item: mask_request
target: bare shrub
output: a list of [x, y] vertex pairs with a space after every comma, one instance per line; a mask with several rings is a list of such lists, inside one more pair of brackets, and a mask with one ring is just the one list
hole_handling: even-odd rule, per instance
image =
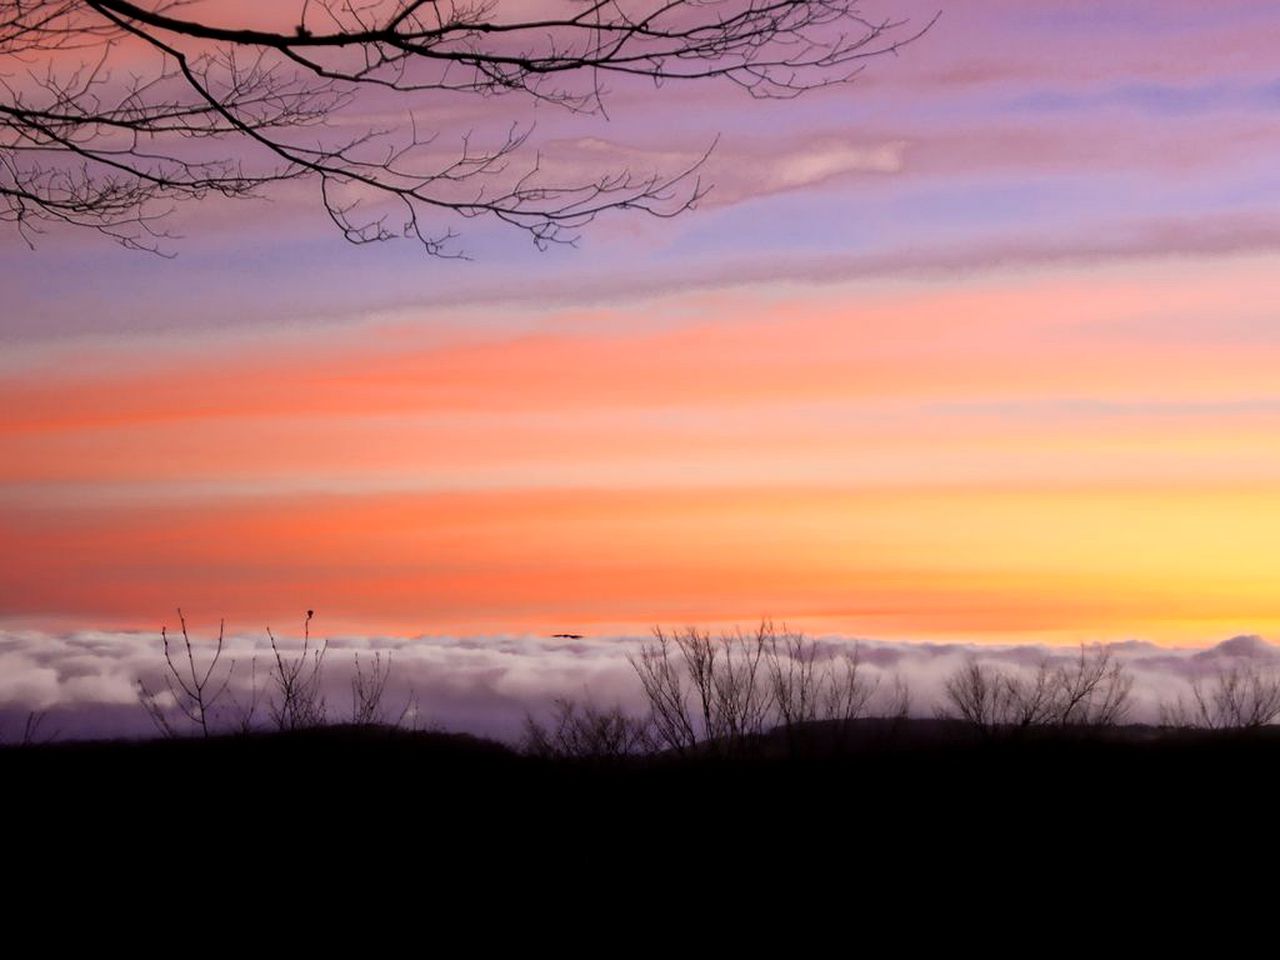
[[[844, 727], [868, 714], [869, 707], [879, 688], [879, 680], [869, 680], [863, 669], [860, 646], [855, 643], [852, 649], [844, 652], [833, 659], [828, 666], [823, 692], [823, 712], [820, 719], [834, 721]], [[890, 706], [890, 712], [905, 714], [909, 706], [909, 695], [906, 685], [900, 678], [895, 678], [895, 694]]]
[[1280, 670], [1274, 666], [1245, 662], [1222, 667], [1206, 680], [1196, 679], [1190, 682], [1190, 698], [1179, 697], [1174, 702], [1161, 705], [1161, 719], [1164, 725], [1212, 730], [1253, 730], [1272, 723], [1280, 714]]
[[962, 720], [984, 734], [1013, 733], [1036, 727], [1104, 727], [1122, 722], [1130, 708], [1133, 677], [1105, 646], [1087, 647], [1081, 644], [1079, 655], [1069, 663], [1056, 665], [1046, 658], [1031, 672], [1002, 669], [971, 658], [944, 683], [944, 702], [940, 715]]
[[896, 674], [884, 700], [884, 707], [880, 715], [900, 722], [910, 718], [913, 700], [910, 687], [906, 680]]
[[1005, 723], [1019, 729], [1053, 724], [1055, 719], [1059, 674], [1043, 660], [1030, 675], [1019, 672], [1011, 672], [1005, 675], [1006, 693], [1004, 700]]
[[754, 634], [728, 633], [717, 637], [692, 627], [669, 633], [656, 627], [653, 640], [630, 658], [649, 702], [656, 740], [659, 746], [683, 753], [704, 744], [720, 752], [739, 752], [750, 739], [763, 733], [771, 716], [773, 700], [766, 677], [765, 657], [772, 629], [763, 624]]
[[554, 701], [552, 718], [549, 725], [543, 726], [531, 716], [526, 718], [523, 750], [532, 755], [553, 758], [602, 759], [611, 760], [650, 752], [653, 742], [650, 720], [627, 715], [619, 706], [600, 708], [589, 700], [582, 702], [562, 698]]
[[298, 730], [322, 725], [328, 716], [322, 687], [323, 663], [328, 647], [327, 639], [321, 646], [313, 648], [310, 642], [309, 625], [315, 611], [308, 610], [304, 623], [304, 641], [301, 649], [294, 657], [286, 656], [281, 650], [271, 630], [267, 630], [274, 659], [270, 675], [270, 682], [274, 688], [274, 694], [268, 703], [268, 712], [279, 730]]
[[[820, 660], [818, 645], [801, 634], [784, 631], [781, 635], [770, 635], [767, 653], [767, 667], [773, 702], [780, 723], [789, 730], [817, 719], [823, 707], [823, 681], [826, 664]], [[824, 706], [835, 707], [834, 699]]]
[[946, 680], [944, 686], [945, 705], [939, 709], [942, 716], [962, 720], [985, 735], [990, 733], [1006, 722], [1008, 690], [1007, 678], [1002, 671], [971, 658]]
[[628, 658], [640, 681], [650, 706], [655, 735], [661, 747], [681, 752], [694, 748], [700, 740], [699, 732], [690, 703], [690, 682], [685, 676], [696, 668], [700, 674], [706, 671], [702, 661], [714, 657], [714, 651], [692, 630], [684, 634], [669, 634], [658, 628], [652, 641], [644, 645], [638, 653]]
[[354, 670], [350, 683], [352, 707], [352, 724], [366, 726], [382, 723], [382, 703], [390, 671], [390, 656], [384, 660], [380, 651], [375, 653], [371, 664], [366, 668], [362, 665], [358, 652], [354, 658]]
[[[236, 663], [232, 659], [223, 670], [219, 668], [224, 648], [225, 621], [221, 621], [215, 647], [205, 666], [198, 665], [183, 612], [179, 607], [178, 614], [182, 638], [183, 652], [176, 655], [165, 627], [160, 631], [166, 668], [164, 676], [166, 690], [179, 713], [205, 737], [209, 737], [217, 703], [227, 691]], [[140, 676], [136, 682], [139, 701], [158, 730], [162, 735], [171, 737], [177, 734], [161, 691], [148, 685]]]
[[[866, 675], [858, 645], [842, 651], [764, 620], [753, 632], [736, 631], [715, 636], [691, 627], [674, 633], [655, 628], [653, 640], [630, 658], [650, 706], [655, 743], [660, 748], [684, 752], [697, 748], [732, 754], [753, 750], [771, 730], [780, 730], [790, 748], [798, 748], [803, 732], [820, 723], [829, 725], [827, 733], [846, 738], [853, 722], [868, 715], [880, 685]], [[911, 699], [906, 686], [899, 678], [887, 703], [890, 713], [905, 717]]]
[[767, 659], [776, 727], [782, 730], [791, 750], [801, 748], [801, 741], [809, 739], [801, 733], [822, 721], [837, 744], [848, 738], [854, 722], [866, 716], [879, 684], [868, 678], [862, 664], [860, 647], [856, 642], [852, 648], [834, 652], [802, 634], [784, 630], [775, 634], [770, 627]]
[[389, 654], [384, 657], [380, 651], [375, 651], [372, 661], [363, 663], [358, 653], [354, 656], [354, 667], [350, 682], [351, 702], [351, 722], [358, 726], [388, 726], [401, 727], [412, 713], [416, 718], [417, 702], [414, 692], [411, 687], [403, 705], [394, 719], [390, 718], [384, 707], [388, 682], [391, 676], [391, 658]]
[[1116, 659], [1111, 649], [1104, 646], [1085, 647], [1082, 643], [1079, 655], [1072, 663], [1058, 668], [1056, 686], [1054, 720], [1060, 725], [1080, 725], [1089, 727], [1112, 726], [1123, 722], [1127, 717], [1132, 704], [1131, 694], [1134, 683], [1133, 675]]
[[720, 668], [712, 673], [714, 704], [712, 714], [711, 737], [729, 746], [740, 746], [765, 732], [770, 724], [773, 699], [766, 680], [764, 663], [772, 634], [772, 627], [763, 623], [753, 634], [744, 634], [739, 631], [720, 637]]

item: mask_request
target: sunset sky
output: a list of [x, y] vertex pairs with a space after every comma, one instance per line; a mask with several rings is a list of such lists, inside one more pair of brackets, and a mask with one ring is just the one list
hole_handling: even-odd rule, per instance
[[875, 0], [866, 11], [939, 22], [895, 57], [872, 60], [857, 83], [767, 103], [716, 83], [617, 90], [606, 121], [504, 98], [423, 106], [445, 140], [536, 119], [534, 142], [562, 165], [679, 169], [720, 137], [703, 177], [713, 187], [697, 209], [669, 221], [630, 211], [597, 220], [576, 247], [536, 251], [525, 236], [484, 220], [450, 221], [469, 260], [436, 260], [408, 241], [352, 247], [335, 232], [308, 183], [287, 184], [263, 201], [206, 201], [177, 211], [170, 259], [124, 250], [91, 233], [51, 229], [30, 252], [12, 230], [0, 229], [0, 630], [153, 630], [180, 605], [203, 623], [295, 626], [310, 607], [323, 633], [463, 636], [643, 633], [655, 624], [731, 625], [767, 617], [815, 632], [898, 641], [1210, 644], [1236, 634], [1280, 635], [1280, 2], [1157, 0]]

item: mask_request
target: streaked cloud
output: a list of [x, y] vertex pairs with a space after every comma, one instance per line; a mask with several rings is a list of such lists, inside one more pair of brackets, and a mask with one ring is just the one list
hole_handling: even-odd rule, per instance
[[[1139, 635], [1165, 645], [1280, 628], [1268, 575], [1276, 542], [1278, 298], [1274, 4], [1131, 1], [1116, 4], [996, 1], [950, 8], [922, 43], [868, 70], [856, 84], [783, 104], [756, 104], [718, 87], [618, 88], [607, 120], [539, 110], [534, 138], [550, 175], [573, 177], [602, 169], [669, 170], [688, 166], [720, 135], [704, 170], [713, 188], [698, 209], [673, 221], [603, 217], [576, 249], [539, 254], [498, 230], [468, 222], [470, 263], [435, 263], [407, 244], [356, 250], [337, 240], [307, 187], [287, 186], [260, 207], [211, 202], [181, 212], [175, 226], [188, 236], [174, 262], [128, 255], [81, 236], [53, 235], [32, 255], [8, 237], [0, 263], [0, 617], [35, 625], [135, 627], [178, 601], [262, 623], [327, 600], [329, 621], [352, 633], [551, 631], [569, 620], [620, 635], [658, 621], [736, 622], [765, 612], [822, 632], [867, 632], [885, 640], [1061, 641]], [[443, 156], [464, 128], [482, 138], [531, 120], [512, 98], [423, 105]], [[10, 696], [35, 700], [72, 682], [20, 650], [1, 668]], [[77, 680], [99, 703], [129, 709], [127, 675], [90, 669]], [[62, 665], [98, 657], [53, 641]], [[891, 11], [927, 18], [937, 5], [914, 0]], [[393, 107], [375, 97], [368, 116], [394, 121]]]

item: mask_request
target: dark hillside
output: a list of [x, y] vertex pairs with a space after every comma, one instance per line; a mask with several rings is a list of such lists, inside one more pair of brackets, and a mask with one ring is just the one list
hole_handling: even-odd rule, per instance
[[321, 818], [333, 810], [413, 810], [420, 815], [560, 816], [570, 809], [589, 819], [610, 813], [651, 813], [697, 796], [702, 803], [733, 811], [749, 799], [752, 809], [811, 807], [849, 809], [891, 817], [919, 813], [984, 815], [998, 810], [1014, 818], [1079, 811], [1181, 806], [1193, 800], [1256, 802], [1267, 795], [1274, 771], [1280, 770], [1280, 729], [1230, 735], [1161, 731], [1145, 726], [1118, 727], [1100, 736], [1052, 734], [982, 738], [958, 722], [942, 720], [858, 721], [839, 741], [824, 724], [792, 732], [790, 744], [774, 733], [739, 755], [726, 755], [711, 745], [703, 755], [637, 757], [609, 760], [532, 758], [495, 742], [464, 735], [338, 726], [293, 733], [164, 740], [75, 742], [0, 749], [0, 771], [8, 804], [34, 813], [78, 806], [91, 799], [93, 809], [130, 820], [172, 807], [216, 809], [223, 818], [248, 817], [268, 808]]
[[537, 759], [467, 736], [345, 728], [291, 734], [167, 741], [75, 743], [0, 750], [9, 870], [28, 879], [73, 886], [87, 895], [131, 876], [138, 897], [198, 890], [308, 904], [336, 882], [372, 895], [414, 899], [443, 884], [452, 897], [499, 896], [540, 903], [611, 902], [631, 889], [658, 898], [692, 896], [703, 904], [782, 894], [792, 898], [817, 883], [836, 905], [856, 896], [1038, 900], [1053, 891], [1076, 895], [1099, 884], [1148, 896], [1201, 861], [1205, 870], [1231, 869], [1223, 859], [1266, 857], [1274, 838], [1270, 797], [1280, 761], [1280, 740], [1271, 730], [1244, 737], [1157, 736], [1127, 727], [1106, 740], [1050, 738], [986, 741], [963, 736], [955, 724], [910, 720], [890, 739], [870, 723], [846, 750], [742, 757], [640, 758], [619, 762]]

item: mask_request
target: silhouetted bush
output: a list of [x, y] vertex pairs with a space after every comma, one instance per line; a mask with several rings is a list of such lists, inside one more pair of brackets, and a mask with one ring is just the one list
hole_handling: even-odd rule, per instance
[[[205, 666], [198, 666], [184, 615], [179, 607], [178, 612], [184, 651], [176, 658], [165, 626], [160, 629], [165, 666], [164, 682], [172, 704], [185, 719], [207, 738], [213, 729], [218, 701], [226, 694], [235, 666], [235, 660], [230, 661], [223, 669], [219, 669], [224, 649], [225, 621], [220, 621], [215, 650]], [[160, 691], [149, 686], [140, 676], [136, 681], [139, 701], [162, 736], [172, 737], [177, 734]]]
[[[734, 755], [756, 752], [765, 734], [781, 730], [790, 749], [800, 749], [806, 733], [819, 724], [829, 727], [827, 740], [837, 743], [853, 722], [867, 715], [880, 684], [866, 676], [858, 646], [825, 645], [796, 632], [777, 630], [766, 620], [752, 633], [732, 632], [716, 637], [692, 627], [672, 632], [656, 629], [652, 640], [630, 659], [647, 699], [656, 746], [679, 753], [700, 752]], [[888, 715], [906, 716], [911, 699], [906, 685], [898, 678], [885, 706]]]
[[971, 658], [944, 683], [945, 704], [938, 711], [944, 717], [962, 720], [985, 736], [1016, 734], [1036, 727], [1110, 727], [1122, 722], [1130, 709], [1133, 677], [1105, 646], [1086, 647], [1082, 643], [1078, 657], [1066, 664], [1055, 664], [1043, 659], [1032, 672], [999, 668]]
[[[714, 634], [694, 627], [671, 631], [660, 628], [628, 658], [639, 683], [645, 709], [631, 714], [621, 706], [599, 707], [590, 699], [557, 698], [546, 718], [527, 717], [521, 746], [526, 754], [552, 758], [622, 759], [647, 755], [738, 758], [839, 751], [894, 730], [892, 721], [909, 717], [912, 696], [902, 679], [866, 669], [859, 645], [816, 640], [764, 621], [752, 631]], [[310, 640], [311, 610], [306, 613], [301, 644], [289, 650], [267, 629], [272, 661], [260, 688], [256, 658], [251, 664], [248, 686], [231, 687], [238, 664], [225, 656], [225, 627], [222, 623], [208, 653], [201, 657], [180, 609], [181, 644], [161, 629], [164, 689], [144, 677], [137, 678], [138, 700], [164, 738], [191, 730], [207, 738], [215, 733], [257, 731], [260, 703], [271, 726], [284, 733], [326, 726], [331, 722], [323, 680], [330, 644]], [[1109, 647], [1082, 645], [1072, 658], [1045, 657], [1032, 667], [998, 666], [972, 657], [945, 680], [935, 717], [951, 725], [927, 736], [969, 729], [984, 739], [1009, 740], [1032, 730], [1095, 731], [1118, 727], [1130, 714], [1134, 678]], [[1208, 678], [1191, 681], [1189, 695], [1161, 705], [1161, 720], [1166, 729], [1255, 730], [1280, 718], [1280, 667], [1244, 660], [1224, 666]], [[394, 674], [390, 657], [376, 651], [370, 660], [355, 654], [349, 685], [353, 728], [399, 728], [417, 705], [412, 690], [397, 715], [391, 716], [385, 699]], [[29, 723], [24, 743], [38, 738], [38, 718]]]
[[1239, 662], [1218, 668], [1207, 680], [1197, 678], [1190, 682], [1190, 698], [1178, 697], [1174, 702], [1161, 704], [1161, 719], [1166, 726], [1220, 731], [1256, 729], [1272, 723], [1280, 714], [1280, 668], [1253, 662]]
[[316, 649], [311, 647], [309, 627], [314, 612], [308, 609], [304, 623], [304, 639], [302, 647], [293, 657], [282, 652], [271, 630], [267, 630], [274, 659], [269, 680], [275, 692], [268, 702], [268, 712], [279, 730], [297, 730], [323, 725], [327, 718], [327, 709], [322, 684], [324, 658], [328, 649], [328, 640]]
[[535, 756], [560, 759], [570, 758], [604, 760], [612, 760], [650, 753], [654, 746], [650, 719], [630, 716], [618, 706], [606, 709], [598, 707], [589, 700], [583, 703], [562, 698], [554, 701], [551, 722], [544, 726], [531, 716], [527, 718], [522, 746], [525, 753]]
[[[299, 731], [327, 725], [330, 719], [324, 684], [329, 645], [327, 640], [317, 646], [310, 638], [310, 624], [315, 611], [306, 612], [301, 646], [290, 650], [267, 628], [271, 656], [265, 676], [260, 683], [257, 657], [250, 661], [247, 687], [238, 690], [231, 685], [239, 663], [225, 658], [225, 622], [221, 622], [211, 653], [202, 657], [189, 633], [183, 612], [178, 610], [182, 639], [180, 649], [162, 627], [161, 638], [164, 662], [163, 689], [143, 676], [136, 679], [138, 700], [161, 735], [169, 739], [185, 732], [184, 723], [205, 737], [228, 732], [247, 734], [259, 729], [259, 708], [265, 708], [265, 720], [280, 731]], [[351, 697], [351, 724], [362, 727], [401, 726], [418, 705], [411, 689], [397, 715], [391, 717], [385, 700], [392, 672], [390, 657], [376, 651], [371, 661], [355, 655], [349, 685]]]

